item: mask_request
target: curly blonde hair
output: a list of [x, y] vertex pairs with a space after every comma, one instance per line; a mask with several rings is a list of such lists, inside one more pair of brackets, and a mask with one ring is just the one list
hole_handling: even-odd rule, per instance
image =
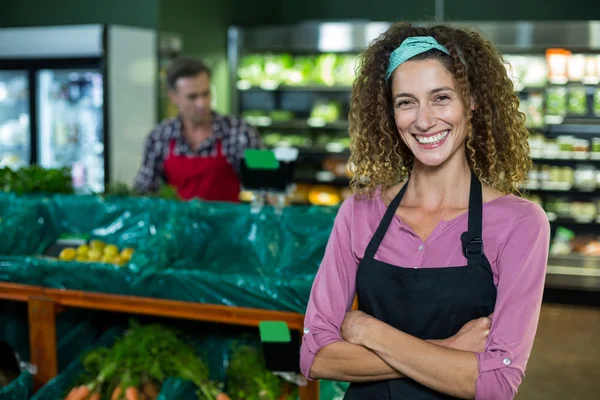
[[385, 77], [390, 55], [406, 38], [414, 36], [432, 36], [449, 50], [450, 56], [436, 50], [432, 50], [412, 59], [437, 58], [449, 70], [456, 80], [463, 104], [469, 104], [472, 98], [476, 106], [475, 110], [465, 107], [467, 126], [466, 152], [469, 165], [481, 180], [503, 193], [517, 193], [520, 184], [526, 181], [531, 162], [524, 114], [519, 111], [519, 101], [501, 55], [491, 44], [477, 33], [468, 29], [439, 25], [428, 27], [419, 27], [406, 23], [396, 23], [370, 45], [361, 56], [357, 65], [357, 77], [353, 86], [349, 114], [351, 145], [350, 164], [354, 175], [350, 185], [355, 194], [371, 197], [377, 186], [385, 189], [406, 179], [413, 166], [414, 158], [409, 149], [401, 139], [395, 124], [391, 86]]

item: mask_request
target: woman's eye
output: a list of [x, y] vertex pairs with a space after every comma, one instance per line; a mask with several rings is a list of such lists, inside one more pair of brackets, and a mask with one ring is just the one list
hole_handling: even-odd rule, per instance
[[441, 102], [445, 101], [450, 100], [450, 97], [446, 95], [441, 95], [436, 98], [436, 101]]
[[409, 105], [410, 103], [410, 101], [406, 100], [401, 100], [396, 103], [396, 107], [400, 108], [401, 107], [405, 107]]

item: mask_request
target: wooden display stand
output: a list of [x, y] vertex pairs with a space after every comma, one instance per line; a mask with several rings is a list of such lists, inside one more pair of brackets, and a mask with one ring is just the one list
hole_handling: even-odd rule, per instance
[[[254, 327], [258, 327], [260, 320], [285, 321], [290, 330], [296, 330], [302, 334], [304, 315], [297, 313], [218, 305], [140, 297], [106, 294], [82, 291], [54, 289], [36, 286], [0, 282], [0, 299], [28, 302], [31, 361], [37, 368], [37, 372], [34, 376], [34, 389], [39, 389], [57, 374], [57, 356], [56, 315], [65, 308], [82, 308], [181, 319]], [[300, 387], [300, 400], [319, 400], [319, 388], [318, 381], [310, 381], [307, 387]]]

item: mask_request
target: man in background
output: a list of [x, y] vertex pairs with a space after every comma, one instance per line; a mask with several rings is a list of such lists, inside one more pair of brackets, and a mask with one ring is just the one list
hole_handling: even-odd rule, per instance
[[211, 71], [205, 63], [199, 60], [188, 58], [180, 58], [173, 61], [167, 71], [166, 82], [170, 99], [178, 108], [178, 116], [163, 121], [148, 135], [144, 150], [143, 163], [135, 179], [134, 189], [142, 194], [158, 191], [161, 181], [174, 187], [182, 199], [199, 198], [210, 201], [238, 202], [240, 190], [239, 167], [246, 148], [263, 148], [262, 143], [256, 129], [247, 124], [240, 118], [219, 115], [211, 109]]

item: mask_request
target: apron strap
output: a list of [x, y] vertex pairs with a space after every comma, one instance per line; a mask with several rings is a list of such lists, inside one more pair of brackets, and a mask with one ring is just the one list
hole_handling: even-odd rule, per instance
[[477, 267], [484, 266], [491, 274], [491, 267], [487, 259], [483, 253], [482, 230], [482, 214], [483, 210], [482, 187], [480, 180], [472, 170], [471, 172], [471, 178], [469, 199], [468, 222], [468, 231], [463, 233], [461, 237], [463, 253], [467, 260], [467, 267]]
[[377, 229], [370, 241], [366, 249], [364, 257], [366, 259], [373, 259], [386, 233], [398, 207], [407, 189], [409, 178], [399, 192], [392, 201], [386, 210], [386, 212]]

